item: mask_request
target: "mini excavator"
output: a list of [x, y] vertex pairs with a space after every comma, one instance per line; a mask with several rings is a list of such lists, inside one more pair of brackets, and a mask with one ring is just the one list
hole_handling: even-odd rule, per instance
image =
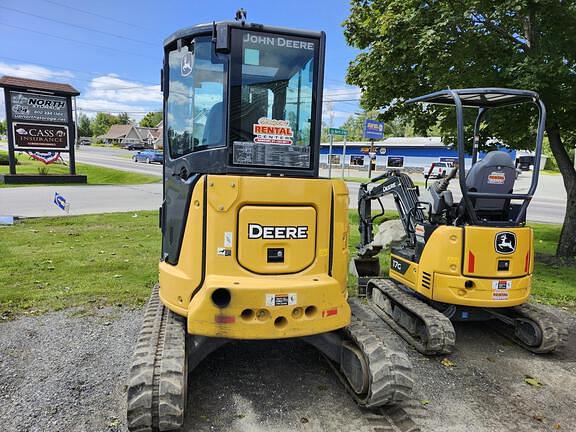
[[300, 338], [319, 349], [356, 402], [363, 407], [377, 407], [407, 399], [412, 387], [411, 364], [405, 352], [389, 340], [396, 337], [367, 305], [347, 299], [348, 248], [348, 192], [344, 181], [318, 178], [319, 163], [325, 42], [324, 32], [301, 31], [246, 23], [244, 11], [237, 14], [238, 21], [206, 24], [180, 30], [165, 40], [162, 79], [163, 100], [164, 188], [160, 217], [162, 248], [158, 282], [148, 303], [132, 361], [127, 392], [127, 418], [129, 431], [165, 431], [179, 428], [184, 421], [189, 374], [207, 355], [230, 341]]
[[[389, 170], [360, 187], [358, 199], [360, 242], [355, 264], [359, 279], [359, 292], [368, 297], [373, 308], [384, 321], [420, 352], [427, 355], [452, 353], [455, 342], [455, 332], [451, 321], [491, 321], [495, 329], [533, 353], [541, 354], [556, 351], [567, 340], [567, 331], [559, 319], [538, 305], [529, 303], [534, 265], [533, 230], [526, 225], [526, 211], [537, 187], [546, 114], [545, 106], [536, 92], [497, 88], [474, 88], [441, 91], [408, 100], [407, 104], [418, 103], [450, 105], [456, 109], [458, 162], [445, 178], [434, 182], [428, 188], [430, 202], [420, 202], [419, 191], [408, 175], [397, 170]], [[533, 172], [527, 193], [514, 193], [516, 177], [514, 162], [507, 151], [495, 150], [486, 152], [481, 159], [480, 126], [491, 109], [527, 103], [535, 104], [539, 113]], [[380, 198], [386, 195], [392, 195], [407, 238], [401, 245], [391, 247], [389, 278], [380, 278], [379, 254], [382, 248], [373, 244], [373, 224], [385, 212]], [[464, 108], [477, 109], [470, 167], [465, 166]], [[462, 197], [456, 201], [448, 186], [456, 177]], [[377, 201], [382, 209], [379, 215], [372, 215], [372, 201]]]

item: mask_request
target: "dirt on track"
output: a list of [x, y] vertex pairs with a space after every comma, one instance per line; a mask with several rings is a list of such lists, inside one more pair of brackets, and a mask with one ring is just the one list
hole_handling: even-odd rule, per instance
[[[132, 350], [142, 319], [141, 311], [116, 307], [92, 311], [85, 317], [71, 310], [34, 317], [28, 317], [0, 324], [0, 431], [112, 432], [125, 430], [125, 383]], [[570, 337], [567, 348], [555, 355], [537, 356], [526, 352], [493, 333], [484, 324], [457, 324], [457, 351], [448, 358], [454, 365], [440, 363], [443, 358], [426, 358], [407, 347], [415, 367], [416, 385], [413, 399], [402, 406], [423, 431], [461, 432], [522, 431], [576, 431], [576, 315], [559, 310], [559, 314], [569, 323]], [[367, 412], [358, 408], [342, 388], [328, 366], [314, 349], [297, 340], [249, 343], [232, 343], [213, 353], [190, 376], [188, 415], [183, 431], [373, 431], [374, 427]], [[526, 375], [535, 378], [542, 386], [531, 386], [525, 382]]]

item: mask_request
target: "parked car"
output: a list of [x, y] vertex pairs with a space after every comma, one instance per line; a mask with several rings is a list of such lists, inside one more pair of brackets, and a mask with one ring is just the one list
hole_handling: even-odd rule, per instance
[[435, 162], [431, 164], [433, 165], [425, 166], [423, 170], [423, 174], [425, 178], [441, 178], [445, 177], [453, 166], [451, 162]]
[[138, 150], [142, 150], [146, 149], [145, 145], [140, 143], [134, 143], [132, 144], [128, 144], [124, 146], [124, 149], [131, 150], [129, 151]]
[[163, 152], [156, 150], [143, 150], [145, 151], [140, 151], [133, 155], [132, 158], [135, 162], [145, 162], [149, 164], [155, 162], [163, 164]]
[[82, 139], [81, 139], [79, 143], [81, 145], [91, 145], [91, 140], [89, 139], [84, 139], [86, 138]]

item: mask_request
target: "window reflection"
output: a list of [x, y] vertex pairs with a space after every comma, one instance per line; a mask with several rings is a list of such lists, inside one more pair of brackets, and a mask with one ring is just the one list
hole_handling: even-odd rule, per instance
[[209, 38], [196, 38], [193, 46], [187, 46], [169, 53], [169, 95], [167, 103], [167, 129], [170, 153], [172, 158], [178, 158], [191, 152], [224, 145], [224, 87], [225, 65], [214, 58], [212, 51], [212, 44]]

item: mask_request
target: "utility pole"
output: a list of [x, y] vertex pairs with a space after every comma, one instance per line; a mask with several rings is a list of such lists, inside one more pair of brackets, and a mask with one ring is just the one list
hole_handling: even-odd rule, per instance
[[341, 177], [344, 178], [345, 176], [345, 162], [346, 152], [347, 136], [345, 136], [344, 139], [343, 145], [342, 164], [341, 162], [342, 168]]
[[371, 142], [369, 153], [369, 165], [368, 178], [371, 179], [372, 169], [372, 162], [374, 157], [375, 159], [374, 150], [374, 139], [370, 139], [370, 144]]
[[333, 138], [334, 136], [331, 132], [330, 137], [329, 147], [328, 164], [328, 177], [331, 178], [331, 174], [332, 158]]

